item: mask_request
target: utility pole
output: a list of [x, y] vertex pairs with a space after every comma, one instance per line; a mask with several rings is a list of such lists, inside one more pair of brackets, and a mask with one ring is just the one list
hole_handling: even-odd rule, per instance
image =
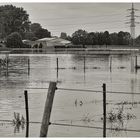
[[126, 16], [131, 18], [129, 20], [131, 21], [127, 22], [126, 23], [126, 24], [130, 24], [130, 31], [131, 35], [132, 45], [133, 46], [136, 44], [134, 43], [135, 37], [135, 30], [136, 24], [140, 23], [135, 21], [136, 17], [140, 17], [135, 15], [135, 11], [137, 11], [139, 10], [134, 8], [134, 4], [132, 2], [132, 6], [131, 9], [127, 9], [129, 12], [130, 10], [130, 15]]

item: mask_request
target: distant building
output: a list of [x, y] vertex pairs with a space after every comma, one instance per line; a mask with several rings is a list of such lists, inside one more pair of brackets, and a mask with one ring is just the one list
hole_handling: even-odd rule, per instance
[[61, 47], [68, 47], [66, 46], [71, 45], [71, 42], [67, 40], [60, 38], [56, 37], [52, 37], [50, 38], [44, 38], [34, 41], [27, 40], [23, 40], [23, 43], [29, 45], [33, 48], [35, 48], [33, 47], [37, 45], [39, 47], [41, 43], [42, 48], [49, 48], [47, 47], [51, 48], [63, 46]]
[[31, 47], [35, 45], [37, 43], [35, 41], [27, 40], [22, 40], [23, 44], [25, 44], [31, 46]]
[[51, 47], [64, 46], [66, 47], [71, 44], [71, 42], [67, 40], [61, 38], [55, 37], [51, 37], [53, 38], [43, 38], [36, 41], [36, 42], [41, 43], [42, 43], [43, 47]]

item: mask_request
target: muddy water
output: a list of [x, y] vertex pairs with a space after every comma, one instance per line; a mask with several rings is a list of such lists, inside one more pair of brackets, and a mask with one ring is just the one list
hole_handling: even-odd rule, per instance
[[[128, 92], [131, 94], [119, 94], [107, 93], [107, 113], [113, 112], [115, 114], [122, 110], [123, 119], [114, 121], [107, 120], [107, 127], [112, 128], [135, 129], [140, 130], [139, 120], [140, 118], [140, 95], [135, 95], [132, 93], [139, 92], [140, 94], [140, 71], [134, 69], [135, 57], [128, 55], [114, 55], [110, 56], [106, 55], [89, 55], [85, 56], [81, 55], [59, 54], [48, 54], [44, 55], [38, 54], [18, 54], [10, 54], [9, 57], [10, 61], [9, 63], [8, 76], [5, 69], [1, 68], [0, 73], [0, 120], [14, 120], [14, 111], [25, 117], [24, 100], [24, 90], [28, 88], [29, 98], [29, 109], [30, 121], [41, 122], [44, 108], [45, 101], [47, 94], [47, 89], [32, 89], [35, 88], [43, 88], [48, 87], [50, 81], [56, 81], [58, 82], [57, 86], [63, 88], [90, 89], [102, 91], [102, 84], [106, 83], [108, 91], [119, 91]], [[79, 92], [71, 91], [57, 90], [55, 95], [51, 118], [51, 122], [58, 123], [63, 123], [76, 125], [93, 126], [98, 126], [102, 127], [102, 93], [97, 93]], [[51, 125], [49, 128], [48, 137], [102, 137], [102, 130], [97, 129], [81, 128]], [[16, 125], [0, 122], [0, 137], [25, 137], [25, 126], [14, 127]], [[140, 132], [115, 131], [111, 130], [107, 130], [107, 136], [110, 137], [129, 137], [140, 136]], [[40, 130], [40, 124], [30, 124], [30, 137], [38, 137]], [[57, 74], [56, 65], [56, 57], [59, 61], [59, 69]], [[30, 61], [30, 71], [28, 74], [28, 58]], [[138, 56], [138, 64], [140, 65], [140, 59]]]

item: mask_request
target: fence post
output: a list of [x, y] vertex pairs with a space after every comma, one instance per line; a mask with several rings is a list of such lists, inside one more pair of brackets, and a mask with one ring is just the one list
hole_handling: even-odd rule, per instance
[[136, 54], [135, 61], [135, 68], [137, 68], [137, 56]]
[[110, 56], [110, 72], [112, 72], [112, 56]]
[[103, 84], [103, 137], [106, 137], [106, 84]]
[[30, 75], [30, 59], [28, 57], [28, 75]]
[[8, 76], [8, 66], [9, 56], [10, 55], [6, 54], [6, 76]]
[[40, 133], [40, 137], [46, 137], [48, 132], [48, 129], [50, 121], [50, 117], [53, 103], [54, 96], [56, 88], [56, 82], [50, 82], [49, 88], [48, 91], [47, 98], [45, 104], [44, 112], [42, 120], [41, 128]]
[[30, 136], [29, 135], [29, 115], [28, 102], [28, 93], [26, 89], [24, 92], [25, 99], [25, 103], [26, 117], [26, 137]]
[[57, 80], [58, 78], [58, 70], [59, 68], [58, 59], [58, 57], [56, 62], [57, 64]]
[[86, 64], [85, 60], [86, 62], [85, 57], [84, 55], [84, 74], [85, 72], [86, 67], [85, 64], [86, 66], [85, 62]]

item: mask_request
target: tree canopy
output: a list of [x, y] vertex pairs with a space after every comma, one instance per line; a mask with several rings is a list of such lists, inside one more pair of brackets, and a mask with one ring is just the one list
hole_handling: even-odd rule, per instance
[[80, 29], [78, 30], [73, 33], [71, 38], [70, 38], [73, 44], [78, 45], [107, 45], [105, 46], [110, 45], [129, 45], [130, 41], [131, 38], [130, 33], [121, 31], [117, 33], [109, 33], [108, 31], [102, 32], [90, 32], [88, 33], [87, 31]]
[[23, 46], [22, 39], [21, 35], [17, 32], [15, 32], [11, 33], [11, 34], [7, 36], [6, 41], [6, 46], [10, 48], [21, 48]]
[[27, 31], [29, 31], [29, 26], [30, 22], [29, 20], [29, 16], [26, 11], [22, 8], [16, 7], [12, 5], [3, 5], [5, 6], [0, 6], [0, 16], [1, 32], [2, 32], [1, 37], [5, 37], [13, 32], [20, 32], [18, 33], [22, 34]]
[[36, 32], [42, 28], [40, 24], [38, 23], [32, 23], [30, 26], [30, 28], [31, 32], [35, 33]]
[[42, 28], [42, 26], [38, 23], [32, 23], [30, 26], [30, 31], [25, 33], [24, 34], [24, 39], [33, 40], [33, 41], [39, 39], [47, 37], [51, 37], [51, 32], [50, 32], [46, 29]]
[[60, 38], [65, 39], [67, 39], [67, 34], [65, 32], [61, 32], [60, 37]]
[[47, 37], [51, 37], [51, 34], [47, 29], [41, 28], [39, 29], [35, 32], [35, 36], [39, 39]]
[[75, 44], [80, 44], [85, 45], [86, 43], [87, 35], [89, 34], [84, 30], [80, 29], [76, 31], [72, 34], [72, 42]]
[[12, 5], [2, 5], [4, 6], [0, 6], [0, 38], [5, 38], [9, 35], [14, 32], [18, 32], [21, 35], [22, 39], [26, 39], [33, 40], [39, 39], [45, 37], [51, 37], [51, 33], [46, 29], [42, 28], [43, 27], [39, 24], [41, 23], [31, 23], [29, 20], [29, 16], [25, 10], [21, 7], [17, 7]]

